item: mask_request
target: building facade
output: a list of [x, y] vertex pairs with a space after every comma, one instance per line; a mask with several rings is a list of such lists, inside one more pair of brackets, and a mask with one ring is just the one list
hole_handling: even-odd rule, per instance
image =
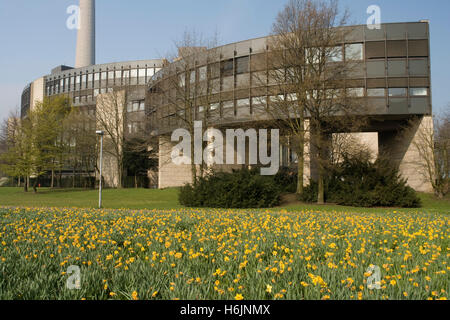
[[[401, 137], [401, 129], [412, 119], [416, 117], [420, 119], [417, 129], [432, 124], [432, 111], [430, 66], [429, 23], [424, 22], [382, 24], [380, 30], [370, 30], [364, 25], [346, 27], [346, 36], [342, 44], [336, 44], [338, 53], [334, 58], [335, 62], [351, 59], [355, 66], [350, 74], [342, 80], [343, 89], [349, 90], [364, 108], [364, 113], [360, 115], [368, 120], [361, 131], [374, 134], [378, 141], [370, 141], [381, 152], [389, 153], [393, 161], [399, 166], [401, 174], [408, 179], [409, 185], [419, 191], [431, 191], [431, 187], [418, 172], [419, 166], [413, 162], [418, 160], [411, 142], [417, 137]], [[239, 42], [196, 53], [192, 62], [177, 61], [158, 72], [149, 84], [147, 100], [149, 120], [155, 133], [161, 137], [160, 152], [159, 185], [161, 188], [178, 186], [191, 181], [190, 165], [175, 166], [170, 160], [170, 151], [174, 145], [170, 140], [170, 133], [183, 125], [186, 115], [183, 110], [176, 110], [170, 100], [176, 100], [176, 92], [171, 93], [167, 91], [174, 76], [179, 77], [183, 87], [189, 88], [190, 101], [195, 104], [194, 119], [202, 120], [206, 109], [214, 127], [225, 128], [247, 123], [262, 123], [269, 118], [264, 112], [265, 105], [280, 96], [279, 83], [273, 82], [269, 75], [267, 62], [270, 51], [270, 37]], [[305, 166], [306, 180], [314, 175], [314, 161], [307, 160]], [[288, 165], [295, 157], [289, 156], [289, 150], [280, 151], [283, 165]], [[332, 133], [347, 132], [348, 128], [338, 128]]]
[[[125, 132], [131, 134], [144, 129], [160, 139], [158, 183], [159, 188], [179, 186], [192, 181], [190, 165], [177, 166], [170, 161], [170, 151], [175, 144], [169, 140], [172, 131], [183, 126], [179, 111], [172, 108], [168, 96], [180, 94], [167, 92], [167, 81], [175, 73], [184, 86], [191, 88], [189, 95], [195, 105], [194, 120], [201, 120], [207, 110], [212, 120], [211, 126], [220, 128], [237, 127], [244, 124], [263, 125], [268, 118], [264, 106], [281, 94], [275, 89], [278, 85], [268, 75], [269, 37], [238, 42], [211, 49], [200, 48], [190, 57], [189, 68], [180, 72], [177, 66], [187, 63], [181, 58], [170, 64], [163, 60], [147, 60], [94, 65], [75, 69], [65, 66], [57, 67], [49, 74], [28, 85], [23, 91], [21, 107], [22, 118], [40, 99], [57, 95], [68, 95], [74, 106], [90, 114], [95, 114], [98, 95], [125, 90], [127, 119], [124, 125]], [[363, 117], [367, 119], [367, 124], [361, 129], [362, 133], [368, 133], [369, 143], [381, 152], [388, 152], [398, 165], [403, 176], [408, 179], [409, 185], [420, 191], [431, 191], [431, 186], [417, 173], [418, 167], [414, 162], [417, 158], [411, 143], [417, 138], [412, 134], [409, 138], [401, 137], [401, 129], [413, 118], [419, 118], [417, 129], [432, 124], [432, 109], [430, 63], [429, 26], [427, 21], [420, 22], [383, 24], [379, 30], [370, 30], [364, 25], [346, 27], [346, 36], [342, 43], [336, 45], [338, 53], [335, 57], [337, 62], [351, 59], [355, 64], [354, 70], [343, 80], [345, 90], [351, 90], [357, 100], [365, 107]], [[280, 155], [282, 164], [287, 166], [295, 162], [295, 154], [283, 146]], [[305, 181], [314, 176], [314, 161], [307, 159], [305, 166]], [[337, 128], [334, 133], [348, 133], [348, 128]]]

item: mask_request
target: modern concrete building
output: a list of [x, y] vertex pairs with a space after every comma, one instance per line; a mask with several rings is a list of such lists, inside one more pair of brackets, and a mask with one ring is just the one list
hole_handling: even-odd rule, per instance
[[[370, 30], [364, 25], [347, 27], [346, 37], [342, 44], [337, 44], [340, 52], [338, 60], [348, 59], [349, 52], [357, 63], [350, 74], [342, 81], [344, 89], [350, 89], [365, 111], [361, 116], [368, 120], [362, 131], [372, 134], [370, 142], [372, 148], [389, 153], [393, 161], [399, 165], [401, 174], [407, 179], [410, 186], [420, 191], [431, 191], [431, 187], [418, 172], [419, 168], [414, 162], [418, 159], [411, 145], [416, 135], [406, 138], [401, 136], [400, 130], [413, 116], [422, 119], [417, 128], [432, 124], [429, 35], [429, 22], [383, 24], [380, 30]], [[170, 161], [170, 151], [173, 145], [168, 136], [175, 129], [183, 126], [184, 122], [167, 97], [173, 76], [180, 77], [196, 104], [193, 117], [200, 121], [207, 107], [213, 127], [228, 128], [251, 123], [255, 125], [267, 119], [264, 106], [279, 95], [279, 84], [270, 79], [268, 70], [269, 38], [259, 38], [222, 46], [208, 51], [196, 52], [194, 62], [175, 61], [173, 66], [168, 66], [155, 75], [155, 79], [149, 83], [147, 105], [151, 126], [161, 140], [159, 182], [161, 188], [178, 186], [191, 181], [190, 165], [177, 166]], [[295, 158], [289, 150], [282, 150], [281, 155], [283, 165], [290, 165]], [[310, 176], [314, 177], [314, 161], [307, 160], [305, 165], [306, 181]], [[346, 132], [347, 128], [338, 128], [329, 133]], [[206, 93], [205, 86], [212, 89]], [[204, 84], [208, 77], [209, 85]], [[184, 65], [178, 69], [176, 64]], [[265, 80], [261, 86], [261, 78]], [[189, 70], [184, 69], [188, 64]]]
[[[193, 51], [193, 55], [183, 54], [184, 58], [177, 59], [171, 64], [159, 59], [111, 63], [95, 65], [95, 0], [81, 0], [81, 27], [78, 35], [76, 68], [60, 66], [27, 86], [22, 93], [21, 113], [22, 117], [46, 96], [67, 95], [76, 107], [91, 115], [95, 114], [98, 107], [97, 98], [116, 92], [125, 93], [126, 118], [123, 122], [123, 129], [126, 135], [142, 131], [160, 138], [158, 184], [160, 188], [179, 186], [192, 180], [189, 164], [177, 166], [170, 161], [170, 151], [174, 144], [169, 141], [170, 133], [181, 126], [179, 110], [173, 110], [167, 98], [167, 82], [179, 64], [184, 64], [187, 55], [193, 62], [190, 68], [176, 75], [184, 84], [196, 89], [189, 93], [195, 102], [194, 119], [201, 120], [206, 109], [212, 116], [209, 126], [221, 129], [252, 125], [254, 127], [263, 126], [268, 117], [264, 112], [264, 106], [281, 94], [275, 88], [280, 85], [268, 77], [268, 57], [270, 50], [268, 37], [248, 40], [222, 46], [208, 50], [204, 48], [184, 48], [184, 53]], [[370, 30], [364, 25], [346, 27], [347, 35], [343, 42], [336, 45], [340, 54], [335, 58], [345, 60], [351, 54], [356, 63], [354, 70], [342, 81], [344, 89], [351, 89], [359, 103], [367, 108], [361, 116], [367, 119], [367, 123], [358, 134], [369, 142], [371, 149], [389, 153], [410, 185], [418, 191], [431, 191], [431, 186], [418, 174], [417, 157], [411, 144], [417, 136], [412, 132], [410, 137], [400, 137], [400, 129], [414, 117], [419, 119], [417, 130], [424, 126], [432, 125], [429, 24], [425, 21], [421, 22], [383, 24], [379, 30]], [[285, 146], [280, 150], [281, 164], [292, 167], [296, 160], [295, 154]], [[305, 163], [305, 181], [315, 176], [315, 161], [308, 158]], [[349, 128], [336, 128], [329, 134], [347, 132]], [[116, 178], [111, 176], [107, 180], [112, 187]], [[222, 169], [229, 170], [232, 166], [223, 165]], [[205, 99], [205, 88], [211, 92]], [[95, 131], [96, 123], [90, 128]], [[206, 78], [209, 84], [204, 85]]]

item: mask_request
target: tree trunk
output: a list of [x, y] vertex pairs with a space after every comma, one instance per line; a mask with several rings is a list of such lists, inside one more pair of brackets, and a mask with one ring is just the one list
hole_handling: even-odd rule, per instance
[[324, 193], [324, 178], [323, 169], [322, 169], [320, 164], [319, 163], [318, 182], [318, 199], [317, 203], [320, 205], [325, 204]]
[[137, 180], [137, 176], [135, 173], [134, 178], [135, 186], [136, 190], [138, 187]]
[[37, 187], [38, 181], [38, 177], [36, 177], [33, 184], [33, 192], [36, 193], [37, 193]]
[[54, 169], [52, 169], [51, 174], [51, 189], [55, 188], [54, 187], [54, 178], [55, 174], [54, 173]]
[[304, 143], [304, 132], [299, 135], [299, 142], [297, 155], [298, 169], [297, 189], [296, 193], [299, 195], [303, 194], [304, 188]]
[[28, 179], [26, 178], [24, 178], [24, 192], [28, 192]]
[[72, 179], [72, 188], [75, 189], [75, 168], [74, 166], [73, 170], [72, 174], [73, 172]]

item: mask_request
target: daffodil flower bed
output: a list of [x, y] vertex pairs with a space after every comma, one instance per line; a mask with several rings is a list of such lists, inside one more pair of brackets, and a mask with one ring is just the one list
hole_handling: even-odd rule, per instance
[[[2, 208], [0, 212], [0, 299], [238, 299], [422, 299], [447, 299], [449, 290], [449, 218], [446, 214], [414, 212], [405, 213], [387, 210], [383, 213], [324, 212], [314, 211], [181, 209], [152, 211], [38, 208]], [[73, 275], [69, 266], [79, 267], [79, 287], [74, 289], [67, 285]], [[378, 268], [377, 275], [372, 271]]]

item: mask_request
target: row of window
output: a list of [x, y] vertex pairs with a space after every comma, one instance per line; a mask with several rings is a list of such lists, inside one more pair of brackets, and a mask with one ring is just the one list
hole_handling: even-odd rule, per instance
[[[367, 89], [367, 97], [385, 97], [387, 92], [388, 97], [406, 97], [408, 92], [408, 88], [375, 88], [373, 89]], [[424, 97], [428, 96], [428, 88], [409, 88], [409, 97]], [[280, 101], [282, 100], [293, 101], [297, 100], [296, 94], [286, 94], [288, 95], [269, 96], [270, 101]], [[356, 97], [365, 97], [365, 88], [349, 88], [347, 91], [349, 96]], [[252, 105], [262, 105], [267, 103], [267, 96], [261, 96], [259, 97], [252, 97]], [[243, 99], [236, 99], [236, 107], [250, 107], [250, 98], [245, 98]], [[234, 108], [234, 101], [232, 100], [222, 101], [222, 108], [225, 109]], [[211, 112], [220, 108], [220, 103], [212, 103], [209, 108]], [[198, 106], [198, 112], [202, 112], [205, 111], [205, 106]], [[331, 98], [333, 94], [331, 89], [327, 96]], [[180, 112], [181, 115], [184, 112]]]
[[49, 81], [47, 83], [47, 95], [57, 94], [77, 90], [88, 89], [93, 88], [95, 82], [105, 81], [105, 82], [118, 85], [127, 84], [135, 85], [140, 84], [144, 85], [154, 74], [160, 70], [159, 68], [141, 68], [139, 69], [108, 71], [82, 74], [70, 76], [60, 79]]
[[140, 100], [138, 101], [133, 101], [128, 103], [127, 107], [127, 111], [128, 113], [141, 111], [145, 111], [145, 100]]
[[424, 76], [428, 75], [428, 59], [411, 59], [407, 60], [388, 60], [386, 65], [386, 60], [376, 61], [368, 61], [366, 65], [367, 65], [367, 73], [368, 77], [385, 77], [387, 71], [387, 75], [395, 77], [404, 76]]
[[[358, 43], [356, 44], [348, 44], [344, 46], [337, 46], [330, 49], [328, 61], [332, 62], [339, 62], [345, 60], [359, 61], [364, 59], [363, 50], [363, 43]], [[250, 56], [244, 56], [233, 59], [222, 61], [220, 65], [220, 75], [223, 77], [227, 77], [236, 74], [241, 74], [248, 73], [250, 69]], [[196, 82], [198, 72], [198, 80], [202, 81], [207, 79], [207, 66], [202, 66], [196, 70], [192, 70], [188, 75], [184, 73], [179, 76], [179, 86], [185, 86], [186, 82], [186, 78], [191, 84]], [[317, 62], [317, 58], [313, 57], [318, 53], [313, 49], [308, 49], [306, 55], [308, 61]], [[211, 72], [211, 78], [218, 78], [219, 74], [217, 69], [219, 68], [218, 64], [210, 64]]]

